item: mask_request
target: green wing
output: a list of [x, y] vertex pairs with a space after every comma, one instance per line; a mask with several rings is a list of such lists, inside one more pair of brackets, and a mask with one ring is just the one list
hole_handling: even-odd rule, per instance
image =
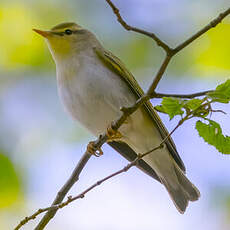
[[[114, 72], [115, 72], [128, 84], [130, 88], [136, 96], [138, 100], [144, 93], [138, 83], [133, 76], [127, 69], [121, 61], [121, 60], [112, 54], [112, 53], [101, 48], [95, 47], [94, 49], [96, 53], [105, 65], [109, 68]], [[161, 134], [162, 138], [165, 138], [168, 134], [168, 132], [157, 113], [155, 111], [151, 103], [149, 101], [144, 104], [145, 109], [151, 118], [154, 124], [158, 129], [159, 133]], [[176, 147], [171, 137], [170, 137], [166, 143], [170, 153], [181, 169], [185, 172], [185, 167], [176, 149]]]

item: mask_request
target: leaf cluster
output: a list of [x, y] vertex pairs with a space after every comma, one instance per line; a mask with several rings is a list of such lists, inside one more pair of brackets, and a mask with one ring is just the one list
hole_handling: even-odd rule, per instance
[[155, 109], [159, 112], [167, 114], [171, 121], [175, 116], [180, 115], [183, 122], [192, 118], [200, 118], [196, 123], [196, 128], [199, 134], [204, 140], [206, 142], [211, 145], [215, 146], [218, 151], [224, 154], [230, 154], [230, 137], [222, 135], [222, 130], [220, 125], [216, 122], [206, 117], [211, 116], [213, 112], [220, 112], [224, 113], [224, 111], [218, 110], [212, 110], [212, 103], [225, 103], [225, 104], [230, 102], [230, 79], [225, 82], [217, 86], [215, 90], [208, 93], [202, 98], [198, 98], [187, 100], [189, 99], [182, 99], [174, 97], [163, 97], [160, 105], [155, 106]]

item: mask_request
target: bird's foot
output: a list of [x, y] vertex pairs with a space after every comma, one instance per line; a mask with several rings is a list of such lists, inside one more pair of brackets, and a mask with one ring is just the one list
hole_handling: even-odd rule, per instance
[[92, 140], [87, 146], [87, 152], [88, 152], [93, 155], [97, 157], [99, 157], [103, 155], [103, 150], [102, 152], [101, 148], [97, 148], [94, 146], [94, 142]]
[[122, 134], [118, 131], [113, 129], [112, 125], [110, 124], [107, 128], [107, 133], [106, 133], [108, 137], [108, 142], [111, 141], [118, 139], [121, 139], [122, 138]]

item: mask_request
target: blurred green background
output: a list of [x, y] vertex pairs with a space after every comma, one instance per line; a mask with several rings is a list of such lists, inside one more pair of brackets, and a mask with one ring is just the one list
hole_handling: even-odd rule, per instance
[[[33, 32], [31, 28], [46, 29], [65, 21], [73, 21], [95, 32], [105, 47], [121, 58], [133, 73], [144, 89], [148, 87], [162, 60], [164, 52], [146, 37], [124, 30], [119, 24], [105, 1], [97, 0], [44, 0], [40, 1], [24, 0], [1, 0], [0, 5], [0, 170], [0, 229], [13, 229], [21, 219], [41, 207], [45, 207], [50, 204], [61, 185], [65, 182], [89, 141], [95, 138], [75, 122], [64, 112], [56, 91], [55, 67], [45, 43], [41, 37]], [[88, 194], [86, 198], [76, 202], [61, 210], [47, 228], [51, 230], [74, 229], [92, 230], [119, 229], [168, 229], [187, 230], [194, 229], [225, 230], [230, 229], [230, 186], [229, 157], [222, 155], [201, 140], [194, 129], [194, 120], [186, 124], [173, 136], [179, 151], [187, 167], [187, 174], [201, 191], [201, 200], [190, 205], [184, 216], [178, 214], [163, 187], [136, 169], [132, 169], [125, 175], [115, 178]], [[170, 65], [158, 88], [160, 92], [187, 93], [210, 89], [230, 77], [230, 16], [222, 23], [177, 55]], [[124, 17], [130, 24], [154, 32], [170, 45], [175, 46], [194, 33], [223, 11], [229, 7], [229, 0], [179, 0], [175, 1], [165, 0], [114, 0]], [[127, 162], [108, 147], [104, 146], [104, 156], [98, 159], [92, 158], [83, 173], [78, 184], [71, 190], [71, 194], [76, 194], [100, 178], [124, 166]], [[212, 117], [221, 123], [225, 134], [230, 134], [229, 115], [216, 114]], [[169, 129], [173, 128], [177, 121], [170, 121], [163, 114], [162, 118]], [[23, 229], [33, 229], [40, 218], [26, 225]], [[229, 104], [218, 108], [230, 112]], [[153, 99], [153, 103], [160, 102]]]

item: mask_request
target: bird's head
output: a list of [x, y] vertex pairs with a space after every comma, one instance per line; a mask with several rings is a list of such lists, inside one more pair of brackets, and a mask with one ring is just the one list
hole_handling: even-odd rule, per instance
[[59, 58], [63, 58], [69, 56], [78, 50], [80, 50], [84, 48], [84, 46], [89, 46], [91, 38], [93, 37], [93, 34], [88, 31], [75, 23], [71, 22], [67, 22], [69, 23], [62, 23], [54, 27], [50, 30], [46, 31], [42, 30], [34, 29], [33, 30], [44, 37], [46, 40], [48, 44], [51, 53], [55, 61]]

